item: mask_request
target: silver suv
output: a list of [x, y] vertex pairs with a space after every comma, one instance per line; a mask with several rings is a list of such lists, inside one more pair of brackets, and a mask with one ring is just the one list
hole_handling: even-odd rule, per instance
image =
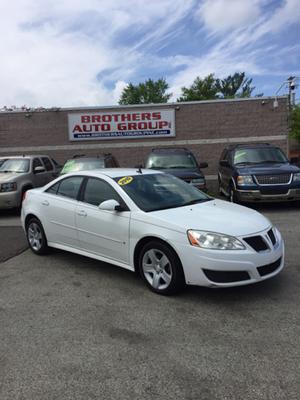
[[0, 209], [8, 209], [20, 207], [22, 203], [23, 194], [29, 189], [37, 187], [43, 186], [56, 177], [57, 177], [60, 171], [60, 166], [51, 158], [45, 155], [25, 155], [23, 156], [18, 156], [0, 157]]

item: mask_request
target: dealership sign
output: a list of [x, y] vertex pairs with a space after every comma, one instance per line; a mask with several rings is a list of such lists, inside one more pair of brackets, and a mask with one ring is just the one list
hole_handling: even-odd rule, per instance
[[129, 138], [164, 137], [170, 137], [175, 136], [175, 113], [173, 109], [163, 109], [165, 110], [153, 111], [144, 110], [138, 111], [102, 112], [93, 113], [69, 114], [68, 117], [69, 137], [70, 141], [87, 140], [112, 139]]

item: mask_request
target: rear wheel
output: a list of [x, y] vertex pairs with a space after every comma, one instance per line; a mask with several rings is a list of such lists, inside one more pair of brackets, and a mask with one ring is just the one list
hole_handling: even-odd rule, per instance
[[168, 295], [178, 293], [185, 285], [185, 280], [183, 271], [180, 260], [174, 250], [164, 243], [157, 241], [151, 241], [143, 247], [139, 255], [139, 271], [141, 276], [151, 290], [156, 293], [164, 295]]
[[31, 218], [26, 227], [26, 231], [28, 243], [32, 251], [36, 254], [40, 255], [45, 254], [48, 250], [47, 240], [41, 222], [36, 218]]

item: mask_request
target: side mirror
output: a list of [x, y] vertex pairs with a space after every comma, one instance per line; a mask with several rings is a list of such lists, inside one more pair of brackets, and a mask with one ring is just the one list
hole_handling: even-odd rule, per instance
[[115, 200], [113, 199], [109, 199], [111, 200], [107, 200], [101, 203], [100, 204], [98, 207], [100, 210], [111, 211], [123, 211], [123, 207]]
[[230, 165], [228, 161], [226, 160], [221, 160], [219, 163], [220, 166], [225, 167], [230, 167]]
[[200, 169], [207, 168], [208, 167], [208, 163], [206, 162], [201, 162], [203, 163], [199, 163], [199, 167]]
[[42, 166], [39, 166], [35, 167], [33, 172], [36, 174], [40, 173], [45, 172], [45, 168]]

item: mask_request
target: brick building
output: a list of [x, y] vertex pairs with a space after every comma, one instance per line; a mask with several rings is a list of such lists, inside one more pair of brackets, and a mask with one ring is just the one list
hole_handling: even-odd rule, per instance
[[[199, 161], [208, 161], [209, 167], [205, 172], [209, 179], [214, 179], [216, 175], [219, 156], [226, 143], [269, 142], [279, 146], [287, 152], [288, 116], [287, 97], [278, 97], [278, 106], [274, 108], [274, 98], [265, 97], [259, 98], [207, 101], [129, 106], [51, 109], [47, 110], [0, 112], [0, 156], [27, 153], [39, 153], [48, 154], [61, 163], [75, 154], [95, 155], [110, 152], [114, 154], [119, 161], [121, 166], [127, 167], [142, 163], [145, 159], [151, 148], [161, 146], [171, 146], [186, 147], [192, 150]], [[68, 121], [72, 114], [80, 115], [95, 114], [149, 112], [154, 113], [161, 110], [173, 110], [175, 126], [174, 136], [164, 137], [146, 137], [102, 139], [101, 138], [76, 141], [70, 140]]]

